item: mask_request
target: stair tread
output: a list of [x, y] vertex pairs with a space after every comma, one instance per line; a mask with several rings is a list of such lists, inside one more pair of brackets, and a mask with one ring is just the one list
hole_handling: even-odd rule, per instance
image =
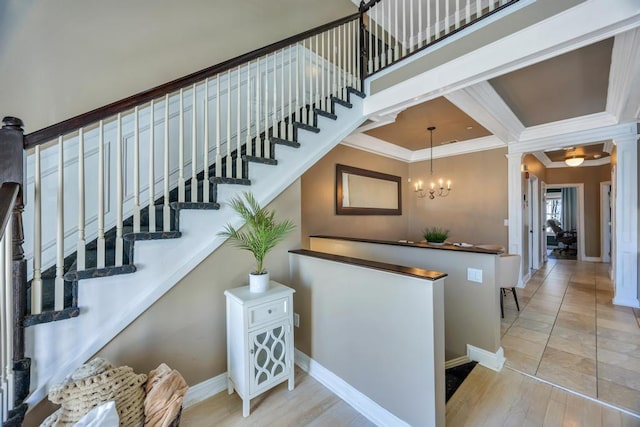
[[144, 231], [133, 233], [135, 232], [128, 233], [124, 236], [124, 240], [130, 242], [137, 241], [150, 240], [154, 240], [173, 239], [181, 237], [181, 231], [172, 230], [170, 231], [160, 231], [152, 232]]
[[226, 184], [247, 185], [251, 185], [251, 181], [248, 179], [241, 178], [223, 177], [214, 177], [210, 178], [211, 183], [220, 184]]
[[78, 307], [69, 307], [62, 310], [44, 310], [38, 314], [25, 316], [23, 320], [23, 326], [27, 327], [43, 323], [47, 323], [55, 321], [68, 319], [76, 317], [81, 313]]
[[347, 86], [347, 92], [353, 93], [355, 95], [363, 99], [366, 98], [366, 94], [363, 92], [351, 86]]
[[123, 274], [129, 274], [136, 271], [135, 265], [129, 263], [125, 264], [121, 265], [123, 266], [108, 265], [99, 268], [97, 267], [87, 268], [83, 270], [70, 270], [65, 275], [65, 280], [74, 281], [91, 278], [105, 277]]
[[278, 163], [276, 159], [272, 159], [263, 157], [244, 155], [242, 158], [247, 161], [252, 162], [271, 165], [277, 165]]
[[332, 96], [331, 99], [332, 103], [335, 104], [337, 104], [336, 103], [348, 108], [352, 108], [353, 106], [351, 103], [340, 98]]
[[337, 120], [337, 115], [334, 114], [321, 109], [315, 108], [314, 109], [314, 113], [316, 113], [316, 114], [333, 120]]
[[271, 141], [275, 144], [278, 144], [288, 146], [295, 148], [299, 148], [300, 147], [300, 143], [293, 141], [276, 137], [271, 137]]
[[315, 133], [319, 133], [320, 129], [314, 126], [299, 122], [293, 122], [293, 124], [294, 128], [298, 129], [302, 129]]
[[177, 210], [181, 209], [200, 210], [217, 210], [221, 207], [218, 203], [210, 202], [171, 202], [170, 204], [172, 208]]

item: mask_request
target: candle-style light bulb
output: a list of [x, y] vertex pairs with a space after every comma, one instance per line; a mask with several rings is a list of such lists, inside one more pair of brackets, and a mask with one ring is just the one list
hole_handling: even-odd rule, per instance
[[435, 188], [435, 185], [432, 181], [430, 185], [432, 190]]
[[450, 190], [451, 188], [451, 180], [448, 180], [447, 183], [447, 189]]
[[439, 179], [439, 186], [441, 190], [443, 187], [443, 179]]

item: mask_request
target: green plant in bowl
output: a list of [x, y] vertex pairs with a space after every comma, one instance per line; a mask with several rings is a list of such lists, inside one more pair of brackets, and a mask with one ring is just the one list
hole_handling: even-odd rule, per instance
[[424, 229], [423, 234], [425, 239], [428, 243], [437, 244], [443, 244], [449, 235], [449, 231], [450, 230], [435, 226], [433, 227], [428, 227]]

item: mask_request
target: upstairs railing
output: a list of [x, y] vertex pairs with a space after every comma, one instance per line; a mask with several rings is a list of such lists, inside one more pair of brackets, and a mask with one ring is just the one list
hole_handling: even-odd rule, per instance
[[[53, 305], [46, 310], [64, 311], [65, 274], [73, 253], [77, 271], [122, 265], [127, 261], [124, 233], [141, 231], [143, 214], [148, 216], [148, 233], [168, 232], [170, 227], [169, 203], [175, 191], [179, 202], [210, 203], [213, 199], [208, 183], [211, 176], [236, 180], [246, 179], [242, 156], [273, 158], [272, 144], [293, 139], [297, 127], [314, 126], [314, 109], [329, 110], [332, 96], [345, 100], [348, 86], [362, 91], [365, 78], [519, 0], [374, 0], [362, 2], [357, 13], [106, 106], [23, 136], [20, 119], [6, 118], [0, 137], [0, 183], [9, 182], [0, 191], [2, 210], [13, 210], [11, 222], [3, 215], [0, 266], [2, 322], [2, 364], [0, 376], [3, 418], [14, 402], [21, 402], [28, 391], [28, 361], [24, 359], [23, 319], [43, 312], [43, 283], [46, 278], [54, 282]], [[17, 365], [27, 385], [12, 389], [12, 375]], [[86, 259], [87, 243], [98, 249], [96, 259]], [[24, 203], [26, 228], [23, 246], [21, 210]], [[19, 168], [19, 180], [5, 172]], [[107, 254], [107, 242], [114, 242], [114, 253]]]
[[514, 3], [519, 0], [373, 0], [360, 6], [364, 16], [365, 33], [363, 39], [363, 63], [364, 77], [371, 75], [403, 59], [452, 35]]

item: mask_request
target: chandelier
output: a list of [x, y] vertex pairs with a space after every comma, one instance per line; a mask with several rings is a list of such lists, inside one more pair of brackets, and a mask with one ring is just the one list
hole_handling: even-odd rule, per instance
[[[447, 197], [451, 190], [451, 181], [447, 180], [445, 188], [444, 179], [439, 179], [437, 188], [436, 185], [433, 181], [430, 183], [430, 187], [428, 191], [424, 189], [423, 190], [422, 181], [418, 181], [415, 185], [415, 192], [418, 198], [423, 198], [428, 195], [430, 199], [434, 199], [436, 196], [443, 197]], [[430, 133], [430, 168], [431, 178], [433, 175], [433, 131], [437, 128], [434, 126], [430, 126], [428, 129]]]

